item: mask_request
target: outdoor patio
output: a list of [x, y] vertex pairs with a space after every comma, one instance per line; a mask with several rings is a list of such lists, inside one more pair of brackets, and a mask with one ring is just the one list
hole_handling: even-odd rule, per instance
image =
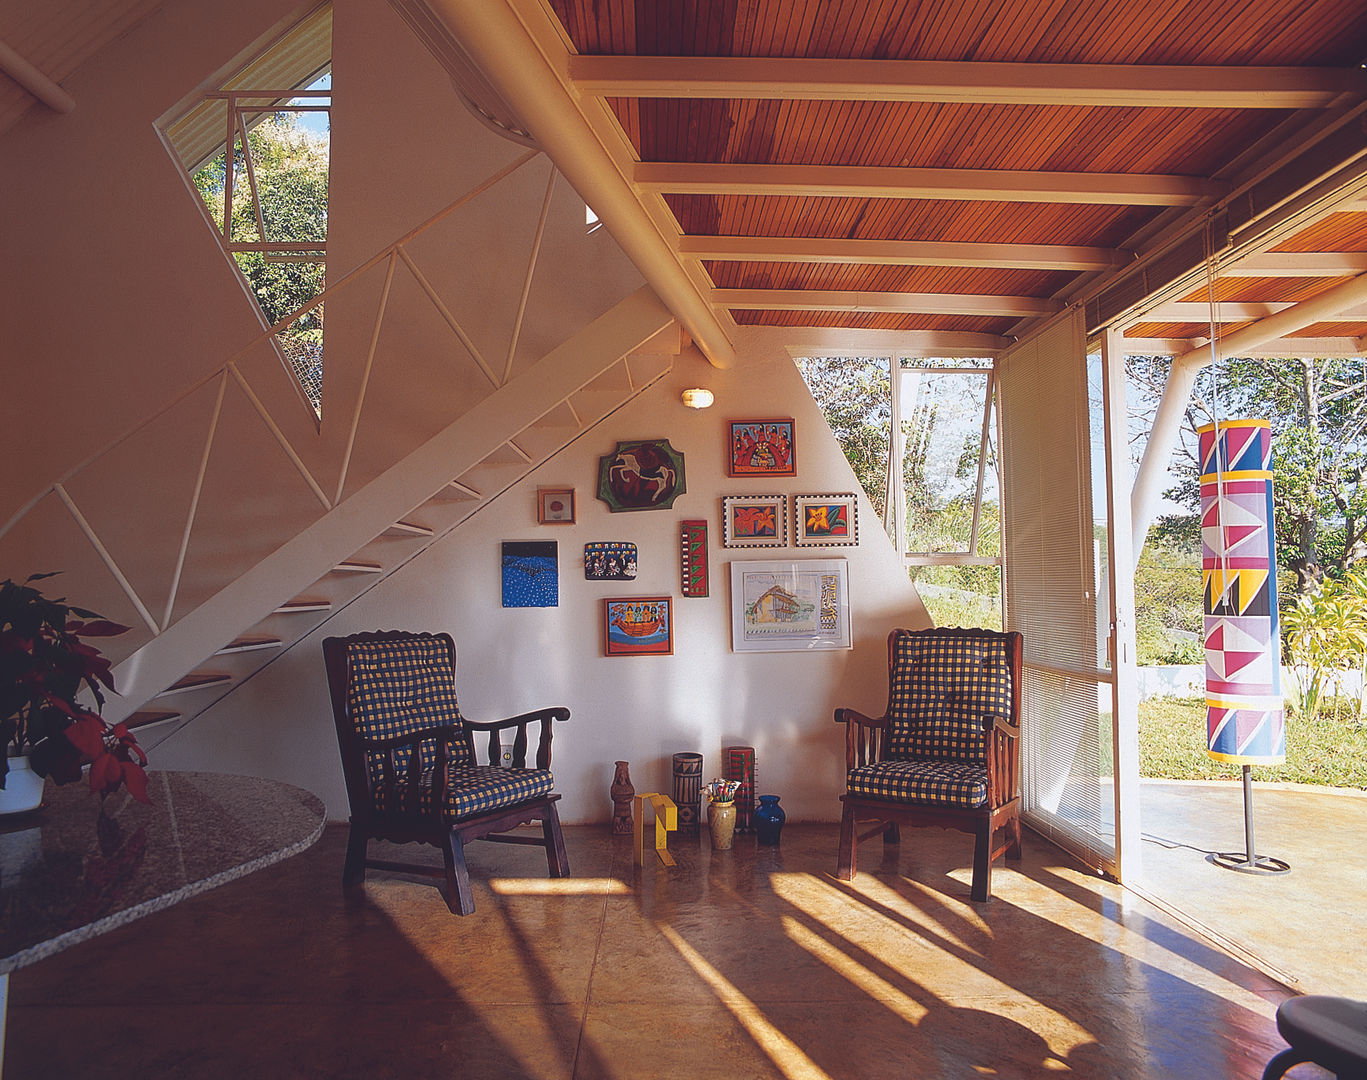
[[1234, 781], [1148, 781], [1141, 781], [1142, 872], [1131, 886], [1199, 931], [1213, 935], [1240, 958], [1299, 992], [1367, 998], [1367, 921], [1361, 912], [1367, 881], [1361, 839], [1367, 832], [1367, 792], [1289, 784], [1255, 784], [1253, 798], [1256, 853], [1290, 863], [1289, 873], [1270, 875], [1233, 871], [1212, 863], [1210, 854], [1245, 851], [1243, 785]]

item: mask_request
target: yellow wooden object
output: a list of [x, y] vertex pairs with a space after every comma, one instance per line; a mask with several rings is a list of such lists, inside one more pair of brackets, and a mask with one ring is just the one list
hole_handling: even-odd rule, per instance
[[655, 848], [660, 861], [671, 867], [677, 865], [667, 849], [667, 833], [677, 829], [677, 808], [672, 799], [660, 793], [643, 793], [635, 795], [634, 836], [634, 857], [636, 866], [643, 867], [645, 858], [644, 807], [648, 801], [653, 807], [655, 812]]

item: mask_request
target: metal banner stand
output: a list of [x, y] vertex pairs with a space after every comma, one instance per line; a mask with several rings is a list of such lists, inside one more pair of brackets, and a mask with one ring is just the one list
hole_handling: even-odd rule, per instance
[[1245, 763], [1242, 768], [1246, 846], [1246, 852], [1224, 852], [1211, 855], [1209, 860], [1220, 867], [1247, 873], [1272, 875], [1289, 872], [1291, 868], [1287, 862], [1272, 857], [1256, 855], [1253, 817], [1251, 767]]

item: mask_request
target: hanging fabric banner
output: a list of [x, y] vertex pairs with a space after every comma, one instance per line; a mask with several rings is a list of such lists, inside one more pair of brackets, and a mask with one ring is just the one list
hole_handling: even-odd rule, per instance
[[1215, 760], [1242, 765], [1273, 765], [1285, 762], [1285, 728], [1280, 682], [1280, 650], [1276, 587], [1275, 533], [1273, 523], [1271, 431], [1269, 421], [1240, 419], [1219, 422], [1199, 428], [1201, 513], [1203, 565], [1208, 753]]

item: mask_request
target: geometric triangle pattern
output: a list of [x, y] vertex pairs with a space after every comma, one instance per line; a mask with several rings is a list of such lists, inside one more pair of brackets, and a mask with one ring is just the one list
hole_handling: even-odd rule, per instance
[[1285, 759], [1285, 727], [1280, 686], [1280, 646], [1277, 626], [1275, 536], [1272, 527], [1272, 467], [1270, 423], [1263, 420], [1232, 420], [1204, 426], [1198, 430], [1199, 446], [1205, 633], [1208, 754], [1214, 759], [1235, 764], [1282, 764]]

